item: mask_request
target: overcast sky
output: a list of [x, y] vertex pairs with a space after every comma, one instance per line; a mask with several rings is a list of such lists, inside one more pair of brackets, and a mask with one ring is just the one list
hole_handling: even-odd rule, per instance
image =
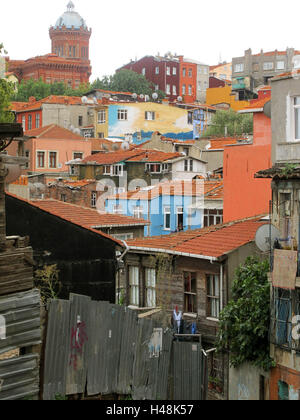
[[[164, 54], [169, 51], [212, 65], [217, 64], [221, 56], [222, 61], [231, 61], [231, 57], [242, 56], [247, 48], [251, 48], [254, 53], [260, 52], [261, 48], [267, 51], [277, 49], [284, 50], [288, 47], [300, 48], [299, 25], [299, 0], [287, 0], [280, 2], [265, 0], [229, 0], [225, 1], [181, 0], [73, 0], [76, 12], [79, 12], [93, 32], [90, 44], [90, 57], [93, 69], [91, 81], [98, 77], [113, 74], [115, 70], [133, 59], [147, 55]], [[2, 41], [11, 59], [24, 59], [51, 52], [51, 45], [48, 30], [65, 11], [68, 0], [15, 0], [2, 2], [1, 7], [0, 44]]]

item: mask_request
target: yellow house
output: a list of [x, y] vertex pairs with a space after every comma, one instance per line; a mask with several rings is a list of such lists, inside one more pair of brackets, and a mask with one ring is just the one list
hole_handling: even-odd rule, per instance
[[224, 63], [214, 66], [210, 66], [210, 70], [209, 75], [220, 79], [227, 80], [232, 80], [232, 63]]
[[250, 105], [250, 101], [240, 101], [236, 98], [236, 94], [232, 92], [231, 86], [226, 86], [222, 87], [212, 88], [207, 89], [206, 96], [206, 103], [213, 106], [222, 105], [229, 105], [229, 107], [236, 111], [242, 110]]
[[150, 140], [153, 133], [157, 131], [164, 135], [180, 139], [193, 139], [193, 121], [188, 110], [167, 104], [163, 104], [152, 102], [115, 102], [105, 105], [101, 105], [96, 108], [95, 117], [95, 127], [96, 137], [101, 138], [113, 137], [131, 140], [135, 142]]
[[7, 72], [6, 74], [5, 72], [5, 78], [7, 81], [12, 83], [14, 87], [14, 90], [17, 94], [18, 88], [18, 83], [19, 83], [18, 79], [15, 75], [15, 74], [11, 72]]

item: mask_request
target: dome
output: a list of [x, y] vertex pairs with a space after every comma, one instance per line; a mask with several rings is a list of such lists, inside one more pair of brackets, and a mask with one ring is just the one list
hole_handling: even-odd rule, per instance
[[75, 7], [72, 1], [70, 1], [67, 6], [67, 10], [57, 21], [54, 27], [56, 30], [56, 28], [60, 28], [64, 26], [69, 29], [73, 27], [76, 29], [80, 29], [82, 27], [87, 30], [87, 26], [86, 23], [82, 17], [75, 11], [74, 12]]

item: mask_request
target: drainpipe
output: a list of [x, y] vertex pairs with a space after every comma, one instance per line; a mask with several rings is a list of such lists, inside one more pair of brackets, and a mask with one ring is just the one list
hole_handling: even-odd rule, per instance
[[125, 250], [121, 256], [117, 258], [117, 260], [118, 262], [122, 260], [123, 258], [128, 252], [130, 248], [129, 247], [125, 241], [121, 240], [121, 241], [124, 245], [126, 249]]
[[[117, 284], [116, 285], [115, 295], [116, 303], [118, 303], [120, 290], [119, 274], [120, 270], [118, 266], [117, 270], [116, 281]], [[121, 241], [124, 245], [126, 249], [125, 250], [121, 256], [117, 258], [117, 262], [120, 262], [128, 252], [130, 248], [129, 247], [125, 241], [121, 240]]]
[[221, 262], [220, 269], [220, 309], [222, 312], [223, 308], [223, 265]]
[[3, 161], [0, 155], [0, 252], [4, 252], [5, 251], [6, 241], [6, 221], [5, 202], [5, 179], [7, 174], [7, 170]]

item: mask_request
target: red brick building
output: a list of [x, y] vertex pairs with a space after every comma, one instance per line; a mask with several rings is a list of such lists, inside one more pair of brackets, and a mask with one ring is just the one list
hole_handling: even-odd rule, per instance
[[50, 27], [49, 33], [52, 45], [50, 54], [34, 57], [24, 61], [18, 60], [8, 60], [8, 64], [9, 70], [14, 72], [20, 81], [32, 79], [37, 80], [41, 78], [45, 83], [64, 82], [74, 89], [78, 88], [80, 84], [89, 82], [91, 74], [91, 67], [89, 57], [89, 41], [92, 31], [87, 26], [84, 20], [74, 9], [75, 7], [71, 0], [67, 6], [67, 10], [57, 21], [55, 25]]

